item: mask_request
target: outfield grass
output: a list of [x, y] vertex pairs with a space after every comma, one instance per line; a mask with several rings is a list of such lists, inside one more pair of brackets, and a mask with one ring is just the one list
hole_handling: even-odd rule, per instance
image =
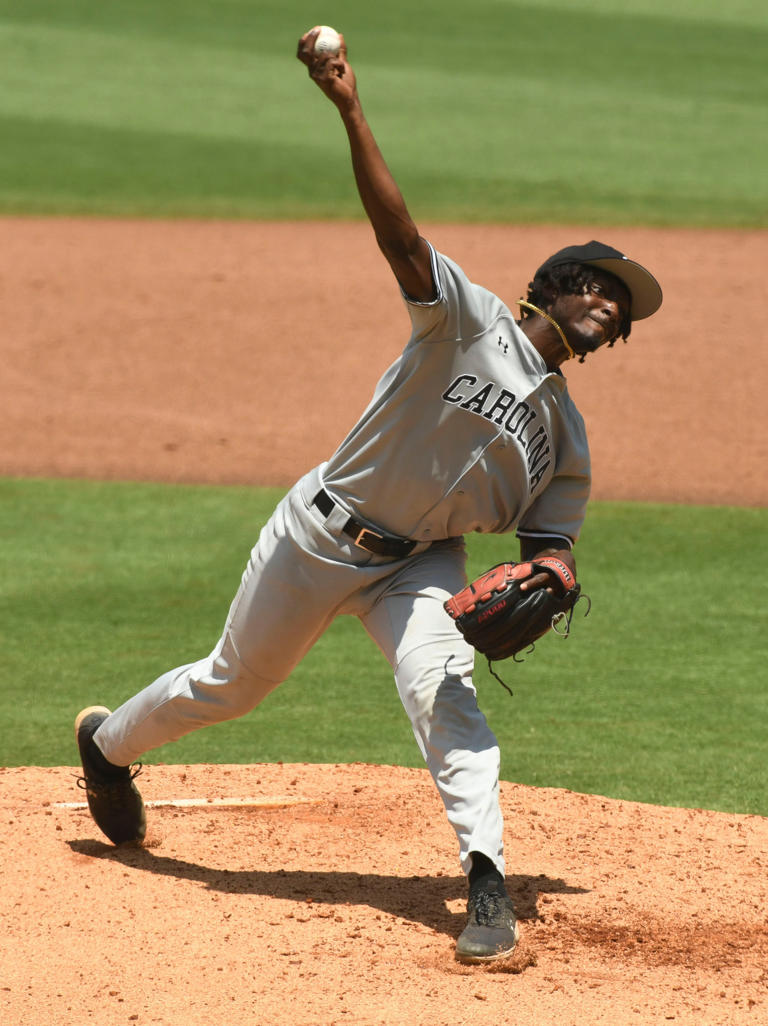
[[[369, 116], [417, 220], [767, 226], [768, 186], [763, 160], [768, 127], [768, 9], [762, 0], [484, 0], [427, 0], [370, 7], [346, 0], [315, 3], [238, 0], [0, 1], [0, 213], [259, 217], [355, 217], [361, 214], [339, 120], [293, 57], [298, 34], [321, 18], [346, 32]], [[479, 666], [477, 677], [484, 707], [502, 743], [504, 779], [663, 803], [768, 814], [763, 667], [757, 642], [768, 627], [756, 572], [747, 580], [767, 511], [598, 504], [592, 507], [579, 549], [583, 582], [595, 609], [567, 643], [549, 637], [525, 665], [504, 664], [513, 699]], [[169, 667], [204, 654], [216, 640], [251, 544], [279, 494], [269, 490], [0, 480], [0, 608], [5, 658], [0, 761], [8, 765], [73, 763], [71, 724], [76, 709], [94, 700], [114, 705]], [[362, 761], [419, 765], [420, 760], [385, 664], [354, 620], [341, 619], [285, 685], [254, 715], [195, 735], [150, 757], [170, 761]], [[470, 573], [510, 555], [508, 539], [473, 537]]]
[[[590, 617], [575, 616], [573, 636], [565, 642], [549, 636], [523, 665], [506, 662], [499, 667], [515, 693], [511, 698], [481, 665], [476, 676], [482, 704], [503, 746], [503, 779], [657, 803], [768, 814], [768, 765], [765, 759], [765, 724], [768, 714], [763, 657], [757, 643], [767, 628], [760, 573], [749, 575], [757, 538], [768, 529], [768, 510], [597, 503], [592, 506], [578, 550], [583, 585], [594, 601]], [[3, 625], [4, 715], [0, 728], [0, 761], [6, 765], [71, 765], [77, 761], [70, 726], [79, 707], [96, 701], [114, 706], [166, 669], [205, 654], [214, 645], [252, 543], [280, 493], [274, 490], [62, 481], [0, 480], [0, 621]], [[148, 762], [358, 761], [422, 765], [388, 667], [355, 619], [340, 618], [291, 678], [253, 714], [206, 730], [152, 753]], [[471, 574], [513, 554], [507, 537], [470, 538]]]
[[276, 0], [115, 0], [105, 5], [86, 0], [26, 0], [22, 5], [0, 2], [0, 212], [264, 217], [354, 217], [360, 214], [339, 119], [294, 59], [297, 36], [321, 16], [346, 32], [370, 119], [417, 218], [479, 221], [758, 225], [768, 224], [768, 184], [763, 161], [768, 125], [768, 10], [763, 0], [737, 0], [726, 5], [710, 0], [476, 0], [469, 9], [463, 0], [392, 1], [374, 8], [347, 0], [286, 5]]

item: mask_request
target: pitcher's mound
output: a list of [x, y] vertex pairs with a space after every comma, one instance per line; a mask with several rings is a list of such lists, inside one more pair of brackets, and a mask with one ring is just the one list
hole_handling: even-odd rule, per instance
[[465, 921], [466, 884], [458, 869], [455, 840], [430, 779], [423, 770], [358, 765], [148, 766], [137, 780], [147, 801], [149, 828], [145, 846], [116, 849], [103, 839], [86, 811], [75, 768], [2, 770], [3, 854], [1, 1019], [19, 1026], [146, 1023], [180, 1026], [223, 1024], [418, 1024], [511, 1023], [534, 1026], [607, 1023], [739, 1024], [766, 1021], [768, 987], [768, 819], [657, 807], [502, 782], [509, 884], [521, 920], [522, 938], [514, 957], [494, 965], [473, 968], [454, 961], [454, 942]]

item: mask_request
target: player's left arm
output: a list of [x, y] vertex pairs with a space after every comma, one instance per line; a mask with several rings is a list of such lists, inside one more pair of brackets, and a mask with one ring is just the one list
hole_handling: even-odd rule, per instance
[[[572, 549], [562, 547], [562, 539], [554, 537], [550, 538], [528, 538], [522, 537], [520, 541], [520, 553], [522, 562], [535, 562], [545, 557], [549, 557], [559, 560], [567, 566], [575, 580], [576, 576], [576, 565]], [[532, 576], [520, 585], [520, 590], [525, 591], [551, 585], [551, 576], [547, 573], [541, 573]]]
[[[577, 569], [573, 549], [583, 524], [590, 492], [590, 475], [586, 437], [579, 438], [575, 433], [562, 437], [557, 445], [556, 458], [559, 470], [546, 486], [544, 490], [524, 513], [516, 529], [523, 562], [552, 558], [561, 561], [575, 581]], [[549, 576], [539, 574], [530, 579], [526, 590], [547, 585]], [[580, 423], [580, 419], [574, 422], [577, 429]]]

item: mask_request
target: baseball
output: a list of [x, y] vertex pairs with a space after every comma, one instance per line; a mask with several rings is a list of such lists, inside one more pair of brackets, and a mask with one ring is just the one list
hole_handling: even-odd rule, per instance
[[314, 27], [320, 30], [315, 41], [314, 49], [316, 53], [327, 53], [335, 56], [339, 54], [341, 42], [340, 36], [336, 30], [329, 26], [323, 25]]

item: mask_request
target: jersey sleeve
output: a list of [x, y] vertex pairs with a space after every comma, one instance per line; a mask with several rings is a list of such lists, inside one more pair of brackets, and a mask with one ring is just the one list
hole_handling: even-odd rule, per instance
[[591, 488], [591, 475], [589, 451], [583, 420], [573, 406], [569, 403], [569, 418], [571, 430], [564, 434], [561, 449], [558, 455], [556, 472], [545, 489], [525, 511], [516, 528], [517, 536], [522, 539], [553, 538], [563, 539], [566, 547], [571, 548], [578, 538], [585, 516]]
[[552, 480], [544, 492], [527, 510], [517, 527], [516, 533], [518, 537], [532, 540], [550, 538], [562, 539], [564, 548], [572, 548], [578, 538], [585, 516], [590, 489], [589, 477], [577, 475], [556, 475]]
[[438, 252], [428, 242], [431, 258], [432, 274], [437, 294], [435, 300], [420, 302], [412, 299], [401, 289], [411, 319], [413, 330], [412, 341], [427, 341], [470, 340], [481, 333], [494, 316], [493, 303], [500, 303], [493, 294], [471, 282], [461, 268], [448, 258]]

